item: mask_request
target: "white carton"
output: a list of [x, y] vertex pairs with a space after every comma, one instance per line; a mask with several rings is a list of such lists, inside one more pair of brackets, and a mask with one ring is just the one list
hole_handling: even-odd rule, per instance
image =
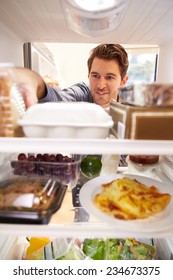
[[55, 103], [49, 102], [51, 103], [36, 104], [28, 108], [22, 119], [17, 122], [23, 127], [24, 134], [28, 137], [38, 137], [45, 138], [43, 137], [54, 138], [106, 138], [109, 134], [109, 130], [113, 125], [113, 121], [111, 116], [100, 106], [92, 103], [82, 102], [67, 102], [69, 103], [61, 102]]

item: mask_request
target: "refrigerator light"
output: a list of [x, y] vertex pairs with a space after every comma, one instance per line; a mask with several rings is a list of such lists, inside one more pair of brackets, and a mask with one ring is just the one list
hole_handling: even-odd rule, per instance
[[[98, 37], [104, 35], [109, 32], [113, 31], [114, 29], [118, 27], [124, 15], [130, 0], [102, 1], [92, 1], [93, 5], [86, 4], [89, 1], [75, 0], [65, 0], [67, 1], [62, 1], [62, 5], [67, 23], [68, 27], [75, 32], [81, 35], [91, 37]], [[106, 5], [106, 1], [107, 3], [109, 5]]]
[[85, 0], [70, 0], [68, 1], [75, 4], [80, 8], [84, 9], [82, 10], [91, 11], [98, 11], [112, 8], [116, 6], [118, 4], [119, 0], [89, 0], [91, 1]]

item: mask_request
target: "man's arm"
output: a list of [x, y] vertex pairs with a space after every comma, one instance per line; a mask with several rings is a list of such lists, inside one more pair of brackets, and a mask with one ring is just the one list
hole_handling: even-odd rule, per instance
[[18, 67], [17, 67], [13, 69], [13, 76], [14, 80], [21, 91], [27, 108], [32, 105], [38, 102], [38, 100], [44, 98], [46, 94], [46, 86], [43, 79], [42, 78], [39, 74], [26, 68]]
[[23, 96], [26, 107], [27, 108], [36, 103], [53, 102], [59, 102], [63, 101], [68, 102], [80, 101], [89, 102], [93, 102], [92, 99], [89, 88], [86, 84], [82, 82], [74, 84], [73, 86], [60, 90], [45, 84], [45, 83], [42, 77], [38, 74], [26, 68], [18, 67], [14, 69], [14, 79], [21, 91]]

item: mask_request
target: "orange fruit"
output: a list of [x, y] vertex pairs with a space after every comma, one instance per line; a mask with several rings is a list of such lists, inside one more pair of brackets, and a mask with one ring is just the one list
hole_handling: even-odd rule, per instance
[[50, 243], [52, 241], [49, 238], [45, 237], [32, 237], [29, 239], [29, 243], [30, 243], [26, 251], [26, 257], [29, 261], [30, 258], [30, 260], [35, 259], [34, 254], [34, 252]]

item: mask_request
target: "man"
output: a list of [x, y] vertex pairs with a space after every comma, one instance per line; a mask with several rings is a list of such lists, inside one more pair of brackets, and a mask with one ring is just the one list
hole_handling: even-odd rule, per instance
[[88, 73], [89, 85], [86, 85], [84, 82], [78, 83], [68, 88], [61, 90], [56, 89], [52, 87], [45, 83], [40, 75], [28, 69], [24, 68], [15, 68], [15, 77], [17, 82], [23, 93], [23, 94], [25, 100], [26, 108], [38, 102], [40, 103], [47, 102], [59, 102], [63, 101], [68, 102], [72, 102], [79, 101], [95, 103], [105, 108], [109, 107], [110, 101], [118, 98], [118, 90], [123, 87], [124, 87], [128, 79], [127, 74], [128, 64], [128, 58], [127, 54], [125, 50], [121, 45], [117, 44], [100, 44], [92, 50], [91, 54], [88, 60]]

